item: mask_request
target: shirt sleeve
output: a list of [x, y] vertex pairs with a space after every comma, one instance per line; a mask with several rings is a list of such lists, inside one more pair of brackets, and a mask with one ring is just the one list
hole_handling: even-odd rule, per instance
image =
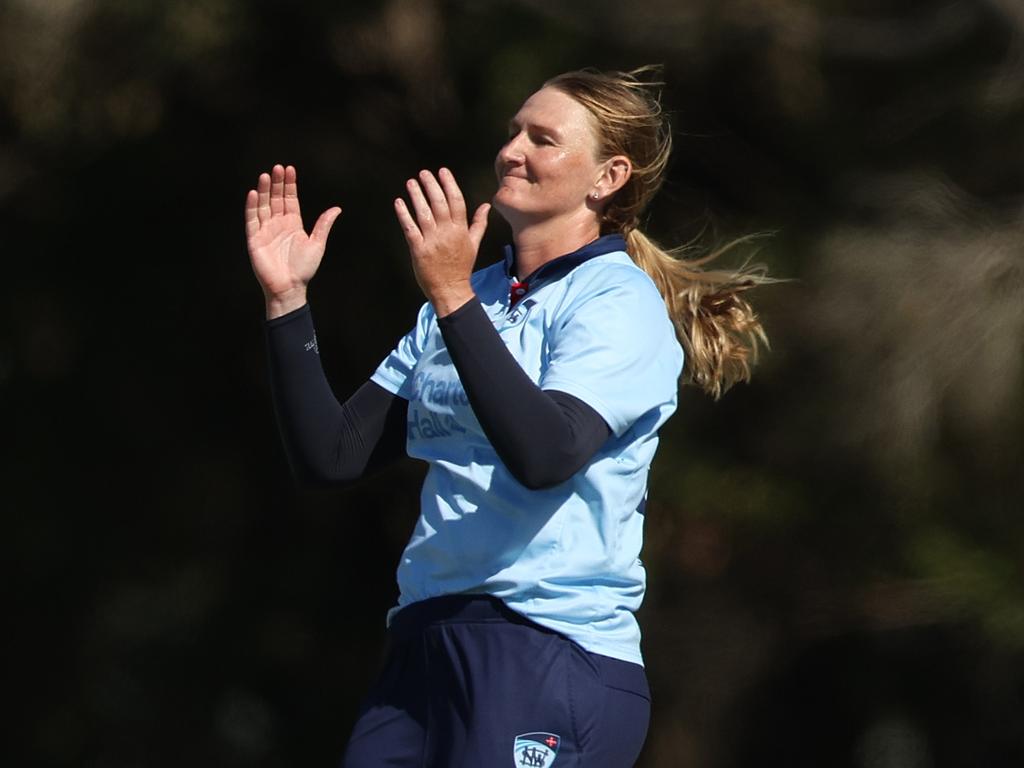
[[653, 283], [644, 273], [626, 265], [604, 266], [599, 270], [588, 270], [587, 281], [559, 313], [551, 334], [549, 364], [541, 378], [541, 388], [561, 391], [579, 398], [600, 414], [616, 436], [620, 437], [644, 414], [662, 405], [675, 402], [683, 360], [683, 354], [663, 300]]
[[589, 461], [609, 436], [610, 430], [598, 413], [570, 394], [540, 389], [527, 375], [509, 351], [477, 300], [473, 299], [437, 323], [476, 416], [495, 451], [514, 477], [526, 487], [535, 490], [554, 486], [568, 479]]
[[417, 317], [417, 321], [414, 327], [400, 339], [394, 350], [383, 360], [369, 379], [389, 392], [409, 401], [413, 394], [413, 384], [412, 373], [423, 352], [424, 342], [434, 317], [433, 307], [427, 302], [422, 305]]

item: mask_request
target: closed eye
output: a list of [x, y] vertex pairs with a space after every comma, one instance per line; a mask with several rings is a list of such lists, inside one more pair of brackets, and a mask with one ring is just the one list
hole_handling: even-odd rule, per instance
[[531, 142], [536, 145], [547, 146], [553, 146], [557, 144], [555, 136], [548, 132], [548, 129], [537, 126], [522, 126], [514, 120], [509, 122], [508, 127], [506, 143], [512, 141], [517, 135], [525, 130]]

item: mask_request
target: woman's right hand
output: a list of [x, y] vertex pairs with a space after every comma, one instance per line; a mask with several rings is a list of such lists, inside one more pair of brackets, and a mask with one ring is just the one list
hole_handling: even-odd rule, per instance
[[259, 176], [257, 188], [248, 192], [245, 207], [246, 235], [252, 268], [263, 290], [267, 305], [267, 319], [278, 317], [306, 304], [306, 287], [318, 268], [323, 256], [328, 235], [342, 208], [332, 207], [321, 214], [309, 235], [304, 232], [297, 193], [296, 172], [293, 166], [274, 165], [270, 174], [264, 173]]

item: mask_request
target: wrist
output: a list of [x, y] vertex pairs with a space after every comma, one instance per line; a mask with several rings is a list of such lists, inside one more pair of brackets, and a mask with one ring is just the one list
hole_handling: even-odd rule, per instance
[[452, 286], [440, 291], [434, 292], [429, 299], [435, 311], [435, 315], [439, 318], [449, 315], [476, 297], [475, 293], [467, 281], [466, 285]]
[[265, 295], [266, 311], [266, 319], [271, 320], [286, 314], [302, 307], [307, 303], [307, 295], [305, 289], [297, 289], [283, 294], [269, 295]]

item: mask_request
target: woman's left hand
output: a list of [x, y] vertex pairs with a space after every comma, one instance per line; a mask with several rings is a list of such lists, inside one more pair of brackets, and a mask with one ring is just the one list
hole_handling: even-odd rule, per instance
[[485, 203], [476, 210], [471, 223], [467, 224], [466, 202], [451, 172], [441, 167], [437, 178], [427, 170], [421, 171], [416, 179], [409, 179], [406, 184], [415, 219], [403, 199], [399, 198], [394, 201], [396, 214], [409, 246], [415, 276], [426, 297], [432, 304], [438, 317], [442, 317], [454, 311], [474, 297], [470, 279], [481, 240], [486, 229], [490, 205]]

